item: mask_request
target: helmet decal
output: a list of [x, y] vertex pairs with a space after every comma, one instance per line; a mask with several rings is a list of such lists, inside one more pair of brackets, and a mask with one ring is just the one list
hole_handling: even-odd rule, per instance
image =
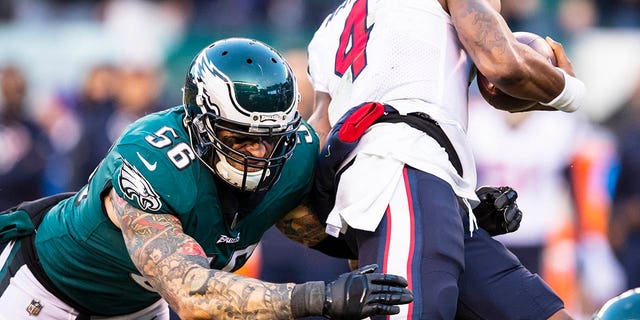
[[194, 62], [194, 68], [193, 66], [194, 74], [193, 81], [197, 88], [196, 101], [197, 105], [201, 108], [203, 113], [210, 111], [217, 115], [220, 115], [220, 110], [217, 104], [213, 100], [207, 89], [206, 83], [218, 81], [220, 79], [225, 79], [228, 81], [223, 74], [218, 71], [210, 60], [206, 59], [206, 55], [199, 55]]

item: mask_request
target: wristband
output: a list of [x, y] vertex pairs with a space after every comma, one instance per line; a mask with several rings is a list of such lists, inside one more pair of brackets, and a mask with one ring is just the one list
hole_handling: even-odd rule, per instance
[[584, 83], [580, 80], [566, 73], [562, 68], [555, 67], [563, 73], [565, 81], [565, 85], [562, 92], [555, 98], [551, 101], [547, 103], [540, 102], [541, 105], [548, 106], [564, 112], [574, 112], [582, 106], [586, 90]]
[[322, 316], [325, 300], [325, 287], [326, 285], [324, 281], [312, 281], [295, 285], [292, 291], [291, 302], [291, 308], [293, 318], [298, 318], [310, 316]]

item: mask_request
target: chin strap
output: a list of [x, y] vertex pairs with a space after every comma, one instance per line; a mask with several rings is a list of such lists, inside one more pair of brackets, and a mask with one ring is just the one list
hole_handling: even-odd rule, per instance
[[[220, 152], [216, 151], [219, 160], [215, 164], [217, 174], [223, 179], [229, 183], [239, 188], [243, 188], [243, 179], [246, 177], [243, 190], [252, 191], [257, 188], [262, 179], [264, 170], [254, 171], [255, 172], [242, 171], [232, 166], [227, 160], [226, 156], [222, 155]], [[268, 177], [270, 173], [267, 168], [264, 177]]]

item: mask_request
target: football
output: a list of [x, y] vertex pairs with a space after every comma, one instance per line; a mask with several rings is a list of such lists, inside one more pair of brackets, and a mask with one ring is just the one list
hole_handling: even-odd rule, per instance
[[[510, 111], [525, 109], [534, 105], [537, 103], [536, 101], [526, 100], [514, 97], [507, 94], [500, 90], [483, 75], [478, 71], [477, 78], [477, 83], [479, 91], [485, 100], [491, 105], [498, 109]], [[555, 55], [546, 40], [534, 33], [528, 32], [513, 32], [514, 36], [519, 42], [527, 45], [546, 58], [552, 65], [557, 66]]]

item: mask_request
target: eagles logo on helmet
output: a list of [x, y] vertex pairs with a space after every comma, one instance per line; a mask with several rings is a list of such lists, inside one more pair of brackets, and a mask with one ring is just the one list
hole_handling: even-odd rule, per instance
[[[230, 38], [215, 42], [200, 52], [193, 60], [187, 74], [183, 94], [183, 102], [187, 115], [185, 122], [190, 134], [193, 148], [198, 156], [219, 178], [241, 191], [266, 191], [278, 180], [283, 166], [292, 153], [296, 142], [296, 132], [302, 120], [297, 110], [297, 105], [300, 98], [293, 71], [283, 57], [273, 48], [257, 40], [242, 38]], [[273, 151], [263, 157], [255, 157], [238, 152], [221, 141], [216, 134], [222, 130], [270, 141], [274, 146]], [[244, 168], [242, 171], [228, 162], [234, 162]]]

